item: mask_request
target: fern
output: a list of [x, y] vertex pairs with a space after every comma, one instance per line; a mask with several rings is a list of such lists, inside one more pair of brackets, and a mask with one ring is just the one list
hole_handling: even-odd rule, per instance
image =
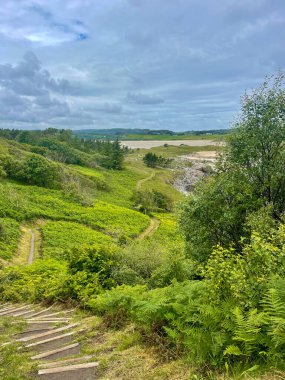
[[234, 319], [236, 324], [235, 332], [234, 330], [233, 340], [239, 342], [241, 350], [245, 356], [251, 356], [254, 352], [257, 353], [259, 349], [264, 343], [264, 339], [263, 334], [261, 330], [264, 325], [267, 324], [267, 320], [266, 316], [264, 312], [259, 312], [255, 309], [251, 310], [245, 316], [242, 312], [237, 306], [233, 312]]
[[263, 301], [263, 305], [268, 319], [269, 328], [268, 329], [268, 334], [271, 338], [275, 349], [284, 348], [285, 344], [285, 279], [280, 279], [274, 283], [274, 288], [270, 288]]

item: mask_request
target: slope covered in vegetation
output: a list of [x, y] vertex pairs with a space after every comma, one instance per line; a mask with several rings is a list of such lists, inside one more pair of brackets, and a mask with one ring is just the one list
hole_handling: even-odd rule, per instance
[[[143, 164], [144, 151], [128, 153], [122, 168], [111, 170], [99, 163], [94, 167], [87, 162], [60, 163], [46, 154], [31, 152], [31, 148], [39, 145], [14, 141], [11, 136], [3, 142], [3, 155], [18, 161], [26, 174], [39, 158], [47, 165], [55, 166], [55, 172], [70, 176], [86, 194], [80, 198], [81, 192], [67, 192], [61, 176], [57, 185], [33, 184], [25, 177], [15, 177], [3, 158], [0, 205], [1, 229], [0, 241], [4, 244], [6, 238], [11, 243], [1, 253], [4, 259], [12, 257], [17, 244], [19, 223], [29, 220], [39, 223], [42, 234], [42, 257], [29, 266], [4, 266], [0, 272], [0, 292], [2, 300], [17, 300], [33, 302], [68, 302], [101, 316], [107, 329], [125, 329], [130, 323], [142, 343], [158, 347], [169, 360], [180, 358], [195, 379], [215, 378], [262, 377], [268, 372], [284, 375], [285, 315], [285, 244], [284, 212], [285, 208], [285, 145], [285, 91], [283, 74], [278, 74], [253, 92], [243, 97], [240, 117], [228, 137], [227, 144], [216, 165], [216, 170], [197, 184], [193, 192], [184, 198], [170, 186], [174, 167], [149, 167]], [[137, 239], [154, 216], [160, 226], [144, 239]], [[92, 154], [77, 146], [72, 142], [69, 146], [88, 155]]]

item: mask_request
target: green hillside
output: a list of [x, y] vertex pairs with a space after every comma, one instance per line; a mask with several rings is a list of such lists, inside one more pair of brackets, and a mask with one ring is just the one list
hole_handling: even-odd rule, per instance
[[[82, 331], [82, 340], [85, 344], [86, 354], [91, 353], [99, 363], [98, 378], [105, 379], [254, 379], [285, 378], [285, 340], [285, 171], [285, 85], [284, 76], [280, 73], [242, 99], [241, 113], [223, 146], [191, 147], [166, 145], [148, 150], [127, 150], [119, 142], [83, 140], [68, 131], [52, 129], [32, 132], [2, 130], [0, 144], [0, 298], [3, 303], [10, 302], [68, 305], [78, 310], [78, 320], [83, 319], [90, 329]], [[9, 365], [13, 373], [23, 373], [22, 379], [33, 379], [34, 366], [28, 363], [26, 353], [14, 347], [17, 360], [12, 360], [13, 352], [7, 344], [0, 347], [1, 370], [9, 380]], [[186, 197], [174, 189], [175, 178], [185, 179], [188, 174], [193, 181]], [[220, 156], [205, 162], [195, 154], [199, 151], [219, 150]], [[13, 334], [10, 319], [1, 321], [1, 328], [8, 327], [6, 334]], [[177, 156], [191, 154], [185, 161]]]

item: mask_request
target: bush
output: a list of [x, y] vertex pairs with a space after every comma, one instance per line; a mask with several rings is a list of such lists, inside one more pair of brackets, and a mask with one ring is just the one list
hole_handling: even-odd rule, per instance
[[0, 218], [0, 258], [7, 260], [12, 258], [12, 257], [15, 253], [16, 252], [21, 233], [20, 232], [20, 226], [18, 222], [12, 219], [8, 218]]
[[66, 264], [53, 260], [38, 260], [28, 266], [20, 266], [8, 267], [1, 271], [0, 272], [0, 296], [3, 301], [24, 302], [22, 301], [37, 302], [50, 302], [63, 301], [68, 299], [68, 292], [66, 286], [66, 282], [68, 277]]
[[147, 214], [151, 212], [166, 211], [171, 211], [173, 207], [173, 201], [168, 196], [158, 191], [152, 190], [150, 191], [138, 191], [134, 192], [133, 196], [134, 204], [135, 208], [144, 213]]
[[90, 247], [86, 246], [80, 249], [72, 249], [67, 252], [66, 257], [68, 265], [68, 272], [70, 275], [68, 283], [69, 292], [71, 298], [85, 303], [89, 298], [92, 295], [100, 293], [104, 289], [109, 289], [116, 284], [111, 275], [116, 264], [114, 258], [114, 249], [111, 247], [106, 247], [102, 245], [94, 245]]
[[241, 307], [258, 307], [262, 297], [265, 293], [269, 282], [272, 277], [281, 278], [285, 275], [285, 254], [284, 250], [285, 238], [285, 227], [282, 223], [276, 231], [268, 231], [268, 235], [265, 237], [256, 232], [252, 232], [251, 238], [249, 243], [245, 244], [241, 253], [236, 252], [232, 247], [228, 249], [218, 246], [213, 252], [208, 262], [204, 273], [206, 278], [210, 280], [210, 286], [209, 290], [212, 294], [213, 302], [218, 302], [230, 298], [235, 300]]
[[154, 153], [150, 152], [148, 154], [147, 152], [143, 158], [143, 162], [144, 162], [146, 166], [154, 168], [158, 166], [165, 167], [167, 167], [172, 161], [172, 159], [161, 157], [163, 156], [158, 156]]

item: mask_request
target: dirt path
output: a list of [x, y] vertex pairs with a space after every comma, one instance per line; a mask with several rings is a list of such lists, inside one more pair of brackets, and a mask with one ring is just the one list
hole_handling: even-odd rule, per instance
[[37, 225], [23, 224], [21, 227], [22, 236], [19, 242], [17, 253], [13, 259], [13, 264], [18, 265], [28, 265], [32, 264], [35, 259], [38, 255], [40, 247], [41, 237], [39, 229], [38, 230]]
[[154, 172], [153, 170], [149, 176], [138, 181], [136, 185], [136, 190], [139, 191], [144, 183], [151, 180], [155, 177], [155, 171]]
[[30, 230], [31, 235], [30, 242], [30, 250], [28, 260], [28, 264], [32, 264], [34, 260], [35, 246], [35, 234], [33, 230], [31, 228]]
[[151, 236], [158, 228], [160, 224], [160, 221], [156, 218], [154, 217], [150, 219], [150, 223], [148, 227], [139, 235], [138, 239], [141, 240], [145, 239], [147, 237]]
[[[151, 235], [156, 231], [160, 224], [160, 222], [156, 217], [155, 219], [154, 217], [150, 219], [150, 223], [149, 225], [138, 237], [139, 240], [142, 240]], [[155, 177], [155, 171], [153, 170], [149, 176], [138, 181], [136, 185], [136, 190], [139, 191], [144, 183], [151, 180]]]

